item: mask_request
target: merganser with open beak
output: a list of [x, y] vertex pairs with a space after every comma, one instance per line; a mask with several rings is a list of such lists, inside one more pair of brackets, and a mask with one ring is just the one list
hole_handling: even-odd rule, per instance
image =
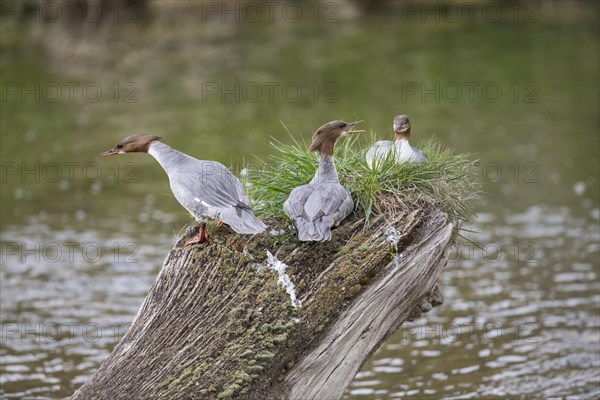
[[189, 211], [199, 224], [199, 234], [185, 243], [184, 247], [207, 241], [209, 237], [206, 228], [206, 222], [210, 217], [219, 221], [219, 226], [223, 223], [227, 224], [236, 232], [242, 234], [254, 234], [262, 232], [266, 229], [265, 224], [255, 216], [244, 193], [242, 185], [229, 169], [222, 164], [214, 161], [199, 160], [180, 152], [161, 142], [159, 136], [139, 134], [126, 137], [122, 140], [112, 149], [99, 155], [102, 157], [134, 152], [146, 152], [155, 158], [168, 175], [172, 192], [180, 204]]
[[420, 163], [427, 161], [427, 155], [417, 148], [410, 145], [409, 143], [411, 128], [410, 119], [405, 115], [399, 115], [394, 118], [393, 128], [395, 135], [395, 141], [378, 141], [367, 151], [366, 158], [368, 167], [372, 169], [378, 167], [382, 161], [393, 154], [397, 163], [407, 162]]
[[349, 130], [354, 126], [363, 121], [348, 123], [337, 119], [322, 126], [313, 134], [313, 141], [309, 148], [310, 152], [318, 151], [320, 155], [320, 160], [317, 172], [310, 183], [296, 188], [291, 192], [283, 207], [285, 214], [295, 222], [298, 233], [298, 239], [302, 241], [326, 241], [331, 240], [332, 236], [331, 228], [337, 226], [352, 212], [354, 205], [351, 195], [340, 183], [333, 157], [334, 144], [339, 138], [354, 133], [365, 132], [361, 130]]

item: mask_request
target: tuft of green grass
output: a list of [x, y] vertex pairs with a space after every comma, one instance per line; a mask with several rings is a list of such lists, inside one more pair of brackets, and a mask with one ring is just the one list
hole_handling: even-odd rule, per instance
[[[471, 203], [480, 196], [480, 185], [474, 178], [476, 160], [469, 154], [455, 154], [452, 148], [441, 144], [435, 137], [422, 142], [420, 147], [428, 156], [428, 161], [420, 164], [408, 163], [396, 163], [392, 156], [382, 161], [377, 168], [372, 170], [368, 167], [365, 155], [371, 144], [379, 139], [372, 133], [367, 145], [361, 145], [360, 135], [353, 135], [339, 140], [336, 145], [334, 156], [341, 183], [351, 194], [355, 203], [355, 214], [368, 220], [377, 215], [417, 209], [417, 208], [438, 209], [449, 214], [451, 218], [469, 221], [474, 215]], [[249, 173], [248, 180], [251, 184], [249, 194], [260, 216], [275, 216], [284, 217], [283, 204], [295, 187], [309, 183], [317, 171], [318, 155], [309, 153], [307, 143], [290, 135], [292, 143], [286, 144], [272, 138], [270, 144], [275, 153], [264, 160], [259, 160], [262, 167]]]

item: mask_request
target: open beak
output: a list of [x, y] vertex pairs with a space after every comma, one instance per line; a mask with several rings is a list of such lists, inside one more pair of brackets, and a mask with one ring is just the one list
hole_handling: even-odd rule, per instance
[[103, 157], [115, 155], [120, 153], [121, 152], [117, 149], [113, 148], [113, 149], [106, 151], [100, 154], [99, 153], [99, 157]]
[[360, 133], [364, 133], [366, 131], [364, 130], [351, 130], [351, 128], [358, 124], [363, 122], [363, 120], [359, 120], [361, 121], [358, 121], [347, 123], [347, 128], [343, 131], [348, 134]]

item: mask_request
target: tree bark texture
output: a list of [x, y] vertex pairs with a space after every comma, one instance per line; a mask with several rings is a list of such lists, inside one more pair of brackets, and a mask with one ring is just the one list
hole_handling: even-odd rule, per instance
[[185, 249], [180, 246], [194, 231], [190, 230], [167, 256], [162, 268], [130, 328], [94, 376], [73, 395], [71, 399], [288, 399], [338, 399], [369, 356], [406, 320], [412, 320], [443, 302], [437, 283], [455, 237], [456, 226], [445, 214], [437, 211], [416, 210], [392, 216], [377, 216], [367, 224], [361, 219], [349, 219], [333, 232], [333, 240], [327, 243], [299, 242], [283, 220], [272, 219], [266, 222], [276, 230], [253, 236], [236, 235], [225, 227], [214, 229], [209, 243]]

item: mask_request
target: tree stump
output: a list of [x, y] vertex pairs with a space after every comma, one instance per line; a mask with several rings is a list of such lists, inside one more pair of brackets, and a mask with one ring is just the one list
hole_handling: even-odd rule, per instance
[[283, 399], [339, 399], [366, 360], [404, 321], [413, 319], [444, 301], [436, 284], [455, 238], [456, 224], [443, 212], [420, 209], [391, 216], [373, 218], [367, 225], [363, 219], [350, 218], [335, 230], [331, 242], [299, 242], [284, 221], [273, 218], [265, 221], [274, 231], [253, 236], [237, 235], [225, 227], [213, 230], [210, 243], [185, 249], [180, 246], [194, 231], [190, 230], [169, 253], [162, 268], [130, 328], [94, 376], [75, 392], [71, 399]]

